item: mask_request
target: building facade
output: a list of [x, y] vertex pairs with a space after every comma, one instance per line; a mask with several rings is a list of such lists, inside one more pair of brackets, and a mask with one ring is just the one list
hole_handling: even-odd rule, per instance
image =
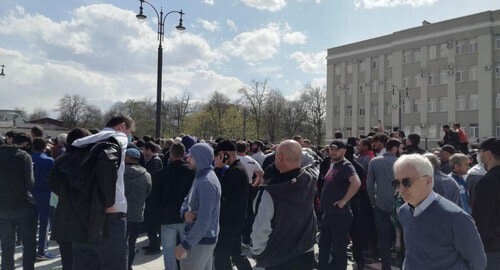
[[500, 10], [495, 10], [435, 23], [424, 22], [421, 26], [404, 30], [372, 39], [328, 49], [327, 64], [327, 98], [326, 141], [330, 141], [337, 130], [343, 131], [345, 136], [357, 136], [368, 133], [381, 120], [386, 130], [398, 126], [408, 134], [414, 132], [419, 133], [422, 137], [434, 140], [442, 136], [442, 125], [458, 122], [471, 139], [493, 136], [500, 136]]

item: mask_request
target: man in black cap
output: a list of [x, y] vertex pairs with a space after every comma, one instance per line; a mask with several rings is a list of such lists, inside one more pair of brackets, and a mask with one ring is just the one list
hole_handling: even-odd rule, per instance
[[[346, 144], [341, 140], [336, 139], [330, 145], [329, 154], [331, 158], [331, 162], [330, 167], [324, 178], [324, 184], [321, 195], [321, 207], [324, 214], [321, 231], [321, 237], [319, 243], [319, 265], [318, 269], [347, 269], [347, 239], [350, 227], [353, 217], [350, 207], [349, 201], [356, 193], [361, 185], [361, 182], [352, 164], [345, 158]], [[333, 255], [332, 262], [330, 263], [331, 248], [333, 248]]]
[[472, 211], [472, 215], [476, 223], [480, 235], [483, 242], [487, 258], [487, 265], [486, 269], [500, 269], [500, 180], [500, 140], [497, 138], [489, 138], [480, 144], [478, 155], [478, 160], [481, 160], [488, 173], [476, 184], [475, 198]]
[[440, 170], [445, 174], [449, 174], [452, 172], [452, 168], [449, 161], [451, 156], [456, 153], [456, 149], [454, 146], [450, 145], [443, 145], [439, 154], [439, 158], [441, 163], [441, 167]]
[[215, 269], [220, 270], [233, 270], [231, 261], [236, 265], [239, 270], [248, 270], [252, 269], [250, 264], [247, 258], [241, 254], [241, 236], [246, 217], [248, 194], [249, 194], [248, 185], [249, 180], [245, 168], [236, 155], [236, 145], [233, 141], [225, 140], [218, 143], [214, 151], [214, 166], [221, 169], [225, 164], [230, 167], [222, 173], [222, 177], [219, 179], [221, 184], [221, 203], [220, 218], [219, 222], [220, 226], [219, 238], [214, 253], [214, 261]]

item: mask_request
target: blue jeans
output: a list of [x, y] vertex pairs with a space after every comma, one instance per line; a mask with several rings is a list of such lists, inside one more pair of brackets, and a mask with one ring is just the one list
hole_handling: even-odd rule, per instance
[[34, 192], [35, 206], [35, 214], [39, 223], [38, 249], [38, 255], [45, 255], [47, 237], [47, 233], [48, 223], [50, 215], [50, 193], [44, 192]]
[[[347, 249], [349, 229], [353, 219], [352, 212], [342, 214], [324, 215], [321, 227], [321, 233], [319, 243], [319, 263], [318, 268], [319, 270], [340, 269], [345, 270], [347, 267]], [[333, 247], [333, 257], [330, 263], [330, 252]]]
[[177, 263], [175, 257], [174, 251], [177, 244], [177, 237], [179, 237], [181, 243], [185, 239], [184, 230], [184, 223], [179, 223], [177, 224], [171, 224], [161, 225], [161, 243], [165, 269], [172, 270], [178, 270]]
[[487, 259], [487, 265], [485, 270], [493, 270], [500, 269], [500, 253], [498, 252], [496, 253], [486, 253]]
[[73, 242], [73, 270], [79, 270], [97, 269], [104, 270], [124, 270], [128, 269], [127, 257], [128, 250], [126, 238], [126, 218], [124, 213], [114, 213], [112, 214], [106, 214], [106, 229], [107, 235], [103, 239], [98, 242], [93, 243]]
[[34, 269], [34, 265], [36, 257], [36, 220], [33, 206], [19, 209], [0, 210], [0, 235], [2, 251], [1, 262], [1, 270], [14, 270], [14, 264], [15, 242], [16, 227], [17, 227], [22, 237], [23, 249], [23, 269], [29, 270]]
[[391, 270], [391, 251], [392, 243], [395, 237], [395, 231], [393, 223], [391, 217], [391, 212], [387, 212], [375, 207], [374, 210], [375, 225], [377, 234], [377, 243], [379, 255], [381, 259], [382, 266], [382, 270]]

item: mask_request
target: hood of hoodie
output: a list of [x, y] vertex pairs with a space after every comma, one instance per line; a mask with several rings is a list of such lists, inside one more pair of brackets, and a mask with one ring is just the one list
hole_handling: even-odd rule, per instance
[[300, 170], [297, 175], [288, 181], [281, 183], [276, 184], [272, 184], [266, 187], [269, 193], [286, 201], [295, 202], [301, 202], [306, 201], [312, 194], [313, 196], [316, 186], [316, 182], [319, 174], [319, 170], [315, 164], [304, 167]]
[[476, 164], [468, 171], [467, 176], [470, 175], [478, 175], [482, 176], [486, 174], [487, 172], [484, 168], [484, 167], [478, 164]]
[[207, 170], [205, 169], [212, 169], [212, 162], [214, 158], [214, 151], [212, 147], [208, 144], [206, 143], [197, 143], [191, 147], [189, 154], [191, 158], [195, 161], [196, 165], [196, 172], [197, 176], [200, 172]]
[[127, 178], [131, 178], [131, 179], [139, 177], [147, 173], [146, 169], [137, 164], [127, 164], [125, 168], [125, 172], [124, 176]]

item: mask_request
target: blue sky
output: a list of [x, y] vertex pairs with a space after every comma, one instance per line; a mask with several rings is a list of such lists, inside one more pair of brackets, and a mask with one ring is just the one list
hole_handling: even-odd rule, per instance
[[[186, 90], [191, 92], [193, 100], [204, 101], [215, 89], [235, 99], [239, 97], [237, 90], [255, 79], [260, 80], [268, 77], [271, 88], [278, 89], [289, 99], [297, 97], [304, 85], [324, 86], [326, 82], [326, 49], [421, 25], [422, 20], [436, 22], [479, 12], [500, 9], [500, 0], [243, 0], [149, 0], [153, 5], [166, 11], [184, 9], [186, 31], [181, 34], [174, 32], [179, 18], [175, 13], [168, 16], [165, 28], [163, 79], [164, 98], [179, 96]], [[5, 64], [6, 77], [0, 80], [0, 109], [24, 108], [28, 111], [40, 107], [53, 111], [63, 94], [82, 94], [93, 104], [106, 109], [115, 102], [130, 99], [156, 98], [156, 65], [157, 61], [156, 16], [149, 6], [144, 6], [144, 13], [149, 17], [145, 23], [139, 23], [135, 17], [139, 9], [139, 0], [1, 0], [0, 5], [0, 64]]]

